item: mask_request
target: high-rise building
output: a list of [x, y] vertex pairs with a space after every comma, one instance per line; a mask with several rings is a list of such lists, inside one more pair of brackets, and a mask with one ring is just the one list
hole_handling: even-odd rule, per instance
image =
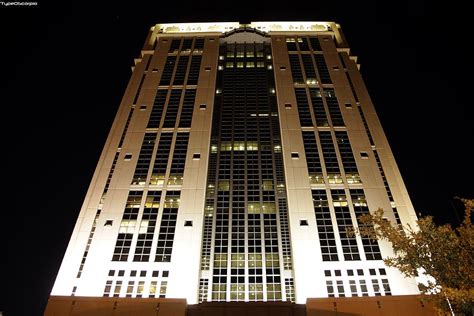
[[227, 23], [158, 24], [151, 28], [132, 75], [91, 183], [51, 294], [57, 296], [156, 298], [185, 298], [189, 304], [211, 301], [285, 301], [304, 303], [309, 298], [419, 294], [415, 280], [405, 278], [396, 270], [385, 266], [382, 259], [394, 253], [388, 243], [346, 234], [346, 229], [360, 224], [358, 216], [382, 208], [387, 219], [399, 225], [415, 224], [416, 216], [393, 156], [362, 79], [356, 57], [352, 55], [338, 24], [331, 22], [256, 22], [251, 24]]

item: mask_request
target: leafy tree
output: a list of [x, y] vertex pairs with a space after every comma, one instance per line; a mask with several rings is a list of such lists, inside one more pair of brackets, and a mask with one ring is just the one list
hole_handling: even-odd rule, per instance
[[427, 294], [426, 299], [435, 301], [439, 312], [460, 315], [474, 315], [474, 228], [472, 222], [472, 216], [474, 209], [474, 200], [461, 199], [465, 207], [465, 214], [463, 222], [458, 228], [454, 229], [448, 224], [439, 226], [435, 224], [431, 216], [421, 217], [417, 222], [417, 227], [412, 227], [408, 225], [402, 229], [384, 218], [383, 210], [379, 209], [373, 214], [369, 214], [359, 217], [362, 225], [350, 234], [356, 233], [370, 238], [390, 241], [393, 247], [394, 257], [383, 259], [386, 265], [397, 269], [408, 277], [414, 277], [425, 274], [428, 280], [427, 284], [419, 284], [420, 289], [423, 294]]

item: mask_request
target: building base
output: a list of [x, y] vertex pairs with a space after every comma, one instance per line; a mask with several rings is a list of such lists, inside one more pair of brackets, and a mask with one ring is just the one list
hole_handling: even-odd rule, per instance
[[210, 302], [194, 305], [187, 305], [185, 299], [138, 298], [92, 297], [50, 296], [44, 316], [99, 316], [110, 315], [117, 316], [121, 315], [154, 316], [261, 316], [353, 316], [366, 315], [370, 316], [413, 315], [427, 316], [436, 315], [433, 305], [420, 300], [420, 296], [410, 295], [402, 296], [355, 297], [335, 298], [309, 298], [306, 305], [293, 304], [286, 302]]

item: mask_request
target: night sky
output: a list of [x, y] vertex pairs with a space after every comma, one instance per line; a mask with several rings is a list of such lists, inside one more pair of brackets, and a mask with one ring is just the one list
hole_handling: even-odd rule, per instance
[[103, 146], [129, 79], [134, 57], [138, 56], [150, 26], [156, 23], [233, 21], [245, 23], [252, 21], [335, 21], [341, 24], [353, 54], [359, 56], [361, 71], [417, 213], [433, 215], [439, 223], [458, 223], [453, 196], [474, 197], [472, 150], [473, 144], [472, 49], [468, 48], [472, 41], [466, 6], [451, 0], [449, 6], [420, 1], [398, 1], [392, 6], [385, 1], [353, 1], [347, 8], [344, 1], [312, 1], [310, 6], [303, 1], [290, 1], [296, 8], [272, 9], [271, 3], [248, 1], [222, 1], [196, 6], [175, 0], [176, 6], [159, 7], [160, 1], [153, 5], [133, 1], [125, 4], [97, 5], [78, 0], [67, 6], [39, 0], [36, 7], [0, 7], [0, 90], [3, 174], [2, 207], [0, 213], [1, 234], [0, 309], [6, 315], [42, 315], [46, 303]]

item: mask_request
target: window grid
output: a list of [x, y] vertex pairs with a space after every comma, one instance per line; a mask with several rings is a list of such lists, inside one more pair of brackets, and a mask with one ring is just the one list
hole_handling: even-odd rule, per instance
[[310, 111], [307, 97], [305, 88], [295, 88], [295, 93], [298, 111], [301, 126], [305, 127], [309, 127], [314, 125], [313, 124]]
[[155, 133], [145, 133], [138, 159], [134, 174], [132, 181], [132, 185], [145, 185], [147, 177], [154, 148], [157, 134]]
[[[211, 301], [239, 301], [247, 298], [251, 301], [282, 300], [281, 287], [285, 285], [280, 276], [280, 261], [286, 267], [291, 268], [291, 250], [289, 243], [289, 230], [285, 233], [278, 229], [277, 221], [287, 215], [283, 167], [274, 164], [283, 163], [279, 132], [278, 111], [275, 95], [269, 87], [273, 87], [273, 73], [269, 67], [259, 67], [260, 62], [264, 65], [271, 65], [271, 61], [266, 61], [265, 56], [270, 56], [270, 46], [258, 44], [223, 44], [219, 53], [221, 65], [233, 62], [235, 57], [235, 67], [223, 67], [217, 74], [217, 92], [214, 104], [214, 111], [205, 211], [201, 265], [201, 270], [212, 269], [211, 290]], [[290, 252], [285, 258], [281, 258], [279, 251], [280, 233], [283, 251]], [[214, 232], [211, 234], [211, 219], [214, 219]], [[288, 243], [283, 242], [284, 238], [288, 238]], [[248, 273], [248, 285], [245, 277]], [[213, 241], [208, 237], [213, 234]]]
[[199, 303], [205, 302], [207, 301], [208, 293], [208, 279], [202, 279], [201, 277], [199, 287]]
[[309, 132], [303, 131], [302, 133], [308, 170], [309, 176], [310, 184], [324, 184], [324, 180], [322, 168], [314, 132], [310, 131]]
[[337, 250], [335, 235], [330, 211], [329, 204], [325, 190], [312, 190], [312, 195], [317, 227], [322, 256], [323, 261], [339, 261]]
[[196, 90], [194, 89], [187, 89], [185, 92], [183, 103], [180, 116], [179, 123], [179, 127], [182, 128], [187, 128], [191, 127], [191, 123], [193, 114], [195, 99], [196, 94]]
[[143, 192], [141, 191], [130, 191], [127, 200], [125, 208], [120, 226], [112, 261], [127, 261], [131, 246], [132, 239], [134, 234], [136, 225]]
[[351, 217], [346, 196], [345, 191], [341, 189], [338, 190], [331, 190], [331, 194], [337, 222], [338, 226], [339, 234], [345, 261], [361, 260], [360, 259], [359, 251], [357, 245], [356, 237], [349, 237], [345, 229], [349, 229], [353, 227], [353, 223]]
[[322, 91], [318, 88], [311, 88], [309, 89], [310, 93], [310, 96], [314, 113], [317, 127], [327, 127], [329, 126], [329, 122], [327, 116], [321, 92]]
[[177, 133], [177, 135], [174, 149], [170, 172], [169, 178], [167, 184], [170, 185], [182, 185], [183, 181], [183, 177], [186, 159], [189, 137], [189, 133]]
[[191, 59], [191, 63], [188, 75], [187, 84], [188, 85], [197, 85], [200, 72], [201, 63], [202, 57], [201, 55], [193, 55]]
[[177, 116], [181, 99], [182, 89], [172, 89], [171, 92], [166, 110], [165, 119], [164, 118], [163, 128], [166, 128], [175, 127], [176, 121]]
[[180, 55], [178, 61], [174, 78], [173, 83], [173, 85], [183, 85], [185, 79], [186, 73], [188, 66], [189, 60], [189, 56], [186, 56]]
[[295, 295], [294, 282], [293, 278], [286, 278], [285, 280], [285, 284], [286, 300], [291, 302], [294, 303], [295, 303]]
[[321, 45], [319, 40], [318, 37], [311, 37], [309, 38], [311, 46], [311, 47], [313, 51], [322, 51]]
[[328, 176], [328, 182], [331, 184], [342, 183], [338, 161], [334, 145], [331, 134], [331, 132], [327, 131], [320, 131], [319, 134], [322, 151], [326, 169]]
[[155, 230], [158, 212], [160, 204], [161, 191], [148, 191], [147, 196], [145, 202], [145, 206], [138, 233], [138, 238], [134, 257], [134, 261], [148, 262], [150, 258], [151, 248]]
[[314, 55], [318, 71], [320, 78], [322, 84], [330, 84], [332, 83], [328, 69], [326, 63], [324, 56], [320, 54], [316, 54]]
[[179, 50], [181, 43], [181, 39], [173, 39], [170, 45], [169, 52], [170, 53], [177, 53]]
[[157, 91], [151, 111], [148, 123], [147, 128], [159, 128], [162, 116], [168, 90], [164, 90], [160, 89], [161, 90], [157, 90]]
[[303, 54], [301, 55], [302, 59], [306, 78], [306, 83], [309, 84], [316, 84], [317, 78], [316, 73], [311, 55], [307, 54]]
[[169, 157], [171, 148], [173, 133], [162, 133], [160, 136], [159, 142], [157, 150], [150, 180], [150, 185], [163, 185], [167, 168], [168, 162]]
[[[170, 262], [171, 258], [174, 236], [176, 225], [177, 214], [179, 206], [180, 200], [180, 191], [166, 191], [164, 206], [161, 220], [155, 259], [155, 262]], [[162, 296], [160, 288], [160, 298]], [[166, 293], [166, 287], [165, 290]]]
[[346, 179], [349, 184], [355, 184], [361, 182], [356, 163], [352, 150], [348, 135], [346, 131], [336, 131], [335, 134], [341, 158], [345, 173]]
[[171, 82], [171, 79], [175, 65], [177, 57], [175, 56], [168, 56], [165, 63], [163, 70], [163, 71], [159, 85], [162, 86], [169, 86]]
[[344, 122], [337, 97], [336, 97], [334, 89], [330, 89], [326, 88], [325, 90], [324, 88], [324, 94], [328, 108], [329, 113], [331, 118], [332, 125], [335, 127], [343, 127], [345, 126]]
[[296, 54], [290, 54], [289, 57], [290, 64], [293, 80], [294, 83], [299, 84], [303, 84], [304, 82], [302, 71], [298, 55]]
[[[366, 198], [363, 189], [351, 189], [350, 193], [353, 206], [359, 228], [365, 228], [370, 226], [364, 224], [359, 220], [359, 216], [369, 214], [369, 209], [367, 205]], [[365, 254], [367, 260], [382, 260], [380, 249], [377, 240], [362, 236], [361, 238]]]

